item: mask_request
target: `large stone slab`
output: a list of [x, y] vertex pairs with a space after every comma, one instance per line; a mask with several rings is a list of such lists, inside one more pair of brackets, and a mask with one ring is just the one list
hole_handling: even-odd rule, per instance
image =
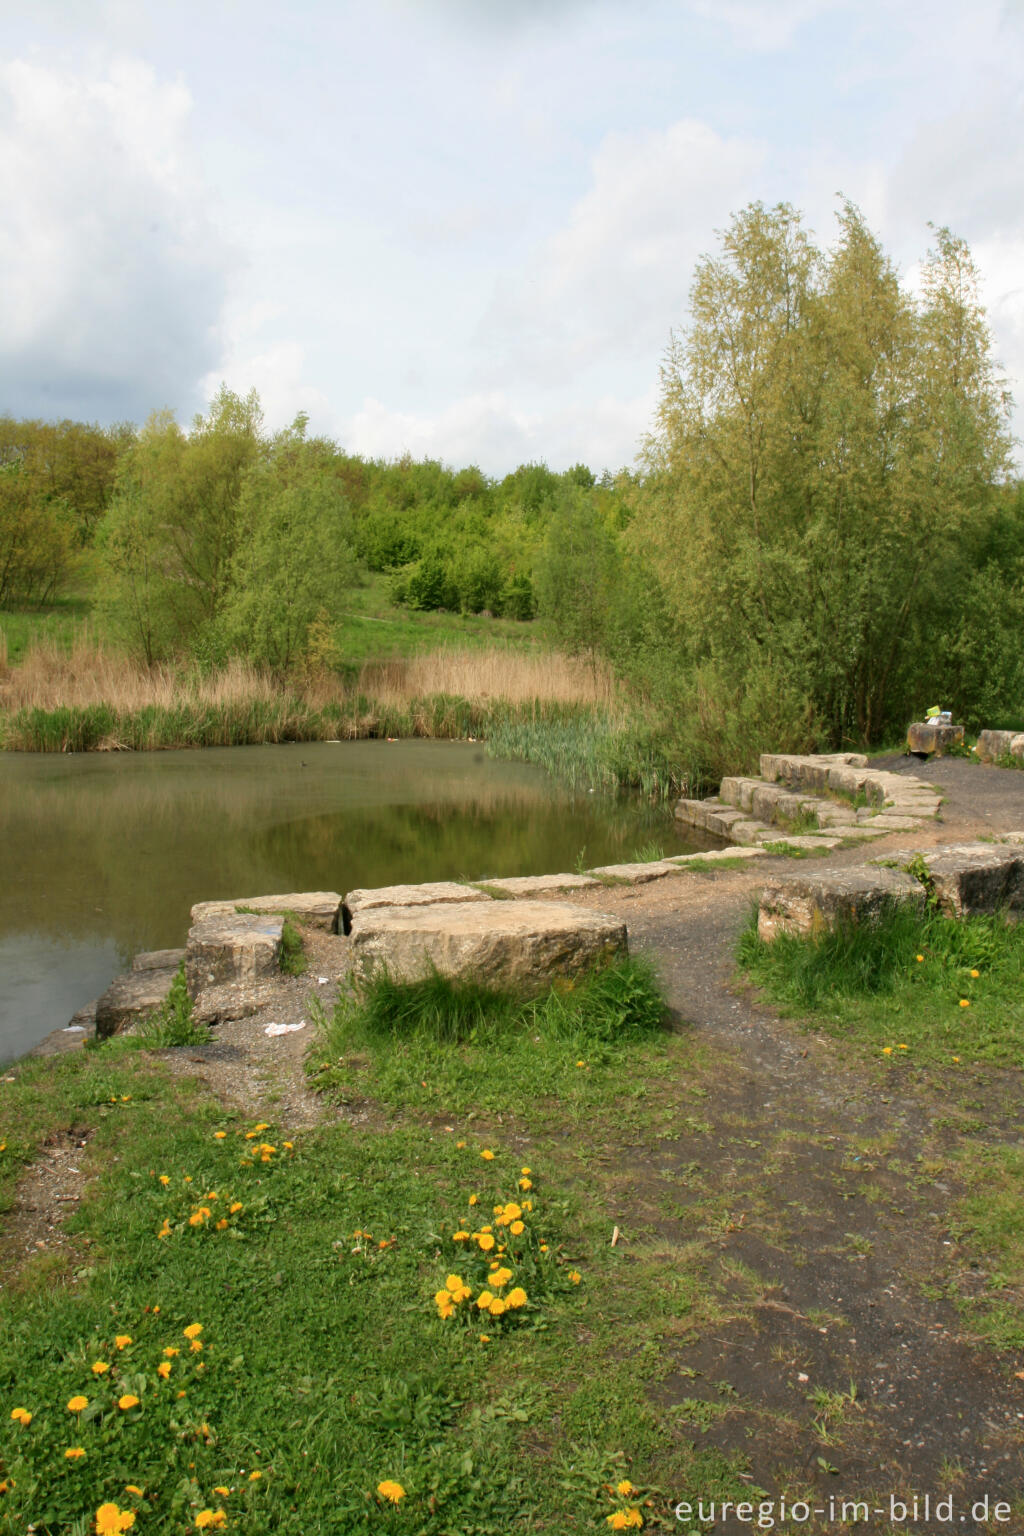
[[941, 756], [951, 748], [963, 745], [964, 739], [964, 726], [927, 721], [910, 723], [907, 733], [907, 751], [917, 755], [932, 755]]
[[628, 862], [594, 868], [590, 872], [599, 883], [643, 884], [672, 875], [678, 874], [678, 868], [673, 861], [667, 859], [647, 862]]
[[1013, 756], [1024, 759], [1024, 733], [1007, 730], [984, 729], [979, 735], [976, 747], [977, 756], [981, 761], [990, 762], [1002, 757]]
[[433, 969], [449, 977], [472, 978], [490, 986], [515, 988], [531, 995], [543, 991], [557, 978], [573, 978], [628, 952], [626, 924], [618, 918], [561, 903], [498, 901], [483, 904], [470, 902], [413, 907], [362, 908], [353, 914], [351, 936], [355, 976], [364, 978], [382, 966], [396, 979], [407, 981], [423, 978]]
[[190, 910], [193, 923], [205, 917], [222, 917], [250, 913], [277, 915], [292, 914], [304, 924], [330, 932], [336, 932], [341, 899], [337, 892], [313, 892], [277, 894], [227, 901], [198, 903]]
[[95, 1004], [95, 1033], [97, 1039], [104, 1039], [123, 1031], [157, 1011], [166, 999], [178, 968], [176, 964], [167, 968], [134, 970], [116, 978]]
[[186, 979], [189, 993], [194, 999], [207, 988], [225, 985], [250, 985], [259, 981], [276, 977], [279, 971], [283, 919], [270, 915], [213, 912], [202, 916], [190, 928], [186, 953]]
[[711, 850], [691, 854], [670, 856], [667, 861], [685, 869], [694, 866], [699, 869], [704, 865], [712, 865], [720, 863], [733, 863], [738, 860], [745, 860], [764, 856], [764, 850], [756, 845]]
[[485, 892], [470, 885], [457, 882], [440, 881], [417, 884], [402, 884], [379, 888], [359, 888], [347, 893], [341, 906], [341, 928], [346, 935], [350, 932], [352, 923], [358, 911], [380, 908], [413, 908], [443, 904], [463, 904], [469, 902], [488, 902], [494, 899]]
[[169, 970], [175, 971], [185, 957], [185, 949], [168, 949], [150, 952], [142, 952], [135, 955], [132, 962], [132, 970], [136, 972]]
[[995, 912], [1003, 908], [1016, 911], [1024, 910], [1024, 850], [1014, 845], [979, 842], [898, 854], [899, 866], [925, 867], [928, 890], [941, 910], [952, 916], [961, 917]]
[[901, 871], [864, 865], [816, 874], [794, 874], [774, 877], [763, 889], [758, 913], [758, 932], [761, 939], [770, 942], [783, 932], [812, 938], [846, 920], [860, 921], [871, 920], [893, 903], [908, 903], [923, 912], [926, 898], [924, 888], [909, 875]]
[[495, 891], [506, 897], [530, 897], [597, 886], [600, 882], [588, 874], [563, 873], [528, 877], [506, 877], [478, 882], [483, 894]]

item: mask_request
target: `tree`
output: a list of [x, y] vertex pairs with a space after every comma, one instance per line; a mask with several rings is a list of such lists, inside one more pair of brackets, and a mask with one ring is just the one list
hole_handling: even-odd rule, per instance
[[618, 545], [604, 520], [594, 494], [574, 482], [564, 488], [535, 561], [533, 581], [539, 616], [547, 620], [559, 644], [572, 654], [586, 654], [594, 665], [598, 654], [605, 646], [619, 573]]
[[745, 683], [789, 701], [794, 731], [840, 743], [876, 740], [900, 724], [935, 671], [934, 650], [956, 597], [955, 579], [985, 529], [1007, 462], [1006, 402], [990, 360], [989, 338], [967, 249], [943, 230], [926, 268], [923, 298], [912, 300], [856, 208], [842, 204], [835, 250], [824, 254], [813, 245], [793, 208], [753, 205], [736, 216], [722, 238], [722, 253], [699, 263], [691, 295], [691, 323], [686, 333], [673, 338], [663, 371], [656, 429], [646, 447], [646, 476], [628, 538], [635, 556], [653, 565], [683, 640], [683, 663], [729, 692]]
[[351, 516], [340, 480], [333, 473], [334, 446], [322, 439], [306, 439], [306, 418], [300, 415], [290, 428], [274, 437], [266, 456], [250, 467], [242, 484], [238, 508], [239, 533], [230, 571], [230, 586], [221, 606], [227, 640], [254, 660], [282, 670], [291, 667], [306, 651], [310, 629], [320, 612], [335, 609], [340, 593], [352, 579]]

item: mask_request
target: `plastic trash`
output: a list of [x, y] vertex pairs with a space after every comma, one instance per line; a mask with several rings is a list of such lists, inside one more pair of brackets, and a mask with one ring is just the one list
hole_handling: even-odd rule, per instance
[[302, 1030], [305, 1026], [305, 1020], [294, 1024], [282, 1023], [271, 1023], [265, 1026], [265, 1034], [272, 1037], [279, 1036]]

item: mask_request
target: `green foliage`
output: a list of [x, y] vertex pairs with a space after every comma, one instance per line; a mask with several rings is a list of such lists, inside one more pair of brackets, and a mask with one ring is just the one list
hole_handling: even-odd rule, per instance
[[78, 538], [73, 512], [66, 500], [49, 492], [20, 460], [0, 465], [0, 606], [46, 603], [61, 591], [76, 565]]
[[539, 615], [547, 621], [558, 645], [569, 652], [595, 657], [608, 646], [609, 620], [619, 580], [620, 568], [616, 538], [606, 523], [597, 494], [573, 483], [557, 504], [536, 562], [534, 577]]
[[282, 927], [279, 967], [282, 973], [291, 976], [303, 975], [308, 967], [302, 937], [298, 929], [290, 918], [285, 917]]
[[728, 700], [741, 693], [750, 674], [772, 679], [801, 745], [873, 740], [902, 727], [920, 690], [942, 669], [941, 640], [957, 620], [975, 554], [987, 539], [1009, 460], [1005, 397], [990, 360], [989, 336], [968, 251], [946, 231], [938, 231], [918, 303], [901, 290], [895, 270], [853, 206], [842, 206], [835, 250], [817, 251], [792, 208], [753, 205], [735, 217], [722, 239], [722, 254], [699, 263], [691, 297], [691, 328], [673, 341], [663, 370], [661, 403], [628, 540], [639, 564], [650, 558], [682, 639], [682, 659]]
[[1024, 981], [1024, 927], [999, 916], [952, 919], [932, 909], [923, 918], [904, 904], [896, 906], [875, 921], [845, 922], [811, 940], [783, 934], [767, 945], [757, 938], [755, 913], [739, 941], [738, 961], [771, 998], [815, 1018], [815, 1024], [881, 1047], [891, 1056], [902, 1045], [915, 1061], [930, 1060], [948, 1065], [952, 1059], [1018, 1064], [1024, 1044], [1024, 1019], [1018, 1002]]
[[137, 1035], [141, 1042], [152, 1048], [175, 1047], [207, 1043], [210, 1037], [209, 1030], [205, 1025], [197, 1025], [194, 1019], [192, 1003], [187, 987], [183, 960], [176, 973], [167, 998], [161, 1008], [144, 1022]]

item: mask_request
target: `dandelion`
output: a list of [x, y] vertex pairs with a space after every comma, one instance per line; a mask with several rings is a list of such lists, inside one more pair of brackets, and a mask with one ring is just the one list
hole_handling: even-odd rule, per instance
[[190, 1350], [193, 1352], [198, 1352], [202, 1350], [204, 1346], [202, 1341], [196, 1338], [193, 1338], [190, 1343]]
[[616, 1485], [616, 1492], [623, 1497], [628, 1497], [636, 1493], [636, 1490], [629, 1479], [624, 1479]]
[[183, 1334], [187, 1339], [192, 1340], [196, 1339], [203, 1331], [203, 1325], [199, 1323], [193, 1323], [183, 1329]]
[[887, 1046], [882, 1048], [882, 1054], [888, 1055], [892, 1054], [892, 1047]]
[[491, 1315], [496, 1317], [502, 1315], [505, 1311], [507, 1307], [506, 1301], [499, 1297], [492, 1297], [488, 1310]]
[[519, 1189], [523, 1191], [528, 1191], [533, 1188], [532, 1181], [527, 1177], [521, 1177], [518, 1182]]
[[493, 1160], [495, 1155], [491, 1149], [485, 1148], [480, 1153], [481, 1158], [488, 1161]]
[[165, 1187], [169, 1185], [170, 1181], [169, 1176], [163, 1174], [159, 1176], [159, 1182]]
[[970, 1008], [970, 999], [961, 998], [958, 1005], [962, 1008]]
[[918, 954], [914, 957], [917, 963], [923, 963], [924, 959], [923, 954]]
[[490, 1336], [485, 1334], [479, 1334], [479, 1342], [482, 1344], [486, 1344], [491, 1341]]
[[465, 1149], [467, 1144], [465, 1140], [461, 1140], [456, 1143], [456, 1149]]
[[575, 1285], [580, 1285], [582, 1277], [580, 1272], [574, 1269], [569, 1271], [568, 1279]]
[[229, 1207], [229, 1215], [237, 1214], [243, 1210], [243, 1204], [239, 1201], [234, 1201]]
[[470, 1236], [469, 1232], [461, 1229], [452, 1234], [452, 1240], [455, 1242], [461, 1242], [469, 1240]]
[[381, 1497], [397, 1505], [406, 1495], [406, 1491], [398, 1482], [391, 1480], [384, 1480], [377, 1485], [377, 1492]]
[[509, 1293], [506, 1299], [506, 1304], [509, 1309], [518, 1309], [527, 1304], [528, 1299], [527, 1294], [522, 1287], [515, 1287]]
[[173, 1346], [168, 1346], [164, 1348], [163, 1353], [169, 1360], [180, 1354], [180, 1348]]
[[195, 1525], [199, 1529], [218, 1528], [224, 1526], [227, 1522], [226, 1512], [222, 1509], [213, 1510], [204, 1508], [196, 1517]]
[[79, 1446], [67, 1448], [64, 1453], [65, 1458], [72, 1461], [78, 1459], [86, 1454], [84, 1448]]
[[466, 1299], [471, 1295], [470, 1288], [465, 1284], [460, 1276], [452, 1274], [447, 1277], [446, 1284], [447, 1290], [456, 1302]]
[[132, 1528], [135, 1523], [135, 1514], [131, 1511], [121, 1511], [115, 1502], [106, 1502], [97, 1509], [95, 1517], [95, 1529], [98, 1536], [115, 1536]]
[[546, 1243], [541, 1243], [539, 1246], [539, 1251], [546, 1254], [549, 1250], [549, 1245]]
[[222, 1231], [228, 1228], [229, 1222], [227, 1218], [220, 1218], [216, 1224], [216, 1230]]
[[976, 969], [971, 969], [970, 973], [971, 979], [978, 979], [981, 973]]
[[26, 1427], [31, 1423], [33, 1415], [29, 1411], [22, 1407], [16, 1407], [11, 1412], [10, 1416], [11, 1420], [19, 1423], [22, 1427]]
[[128, 1393], [121, 1396], [118, 1400], [118, 1407], [123, 1411], [127, 1411], [139, 1405], [140, 1399], [134, 1394]]
[[109, 1363], [98, 1360], [93, 1363], [91, 1369], [93, 1373], [98, 1376], [105, 1374], [110, 1368]]
[[83, 1395], [75, 1395], [70, 1398], [66, 1406], [68, 1410], [74, 1413], [82, 1412], [88, 1405], [88, 1399]]
[[505, 1267], [498, 1267], [492, 1271], [489, 1277], [489, 1283], [496, 1289], [503, 1289], [512, 1278], [512, 1271]]
[[615, 1530], [622, 1530], [630, 1528], [641, 1528], [643, 1524], [643, 1517], [638, 1507], [632, 1507], [627, 1510], [619, 1510], [606, 1517], [607, 1523]]
[[171, 1234], [171, 1226], [168, 1219], [165, 1218], [162, 1225], [157, 1234], [158, 1239], [163, 1239], [167, 1237]]
[[256, 1481], [261, 1479], [263, 1474], [259, 1469], [254, 1469], [249, 1475], [249, 1481]]
[[525, 1230], [525, 1226], [522, 1220], [514, 1220], [509, 1227], [510, 1233], [514, 1236], [520, 1236]]
[[214, 1133], [214, 1139], [225, 1139], [227, 1134], [224, 1130], [219, 1130]]
[[577, 1068], [585, 1068], [586, 1064], [584, 1059], [578, 1059], [575, 1064]]
[[494, 1298], [491, 1292], [485, 1289], [480, 1294], [477, 1298], [476, 1303], [477, 1308], [483, 1311], [489, 1308]]
[[115, 1337], [114, 1341], [118, 1350], [122, 1350], [132, 1344], [133, 1340], [131, 1336], [124, 1334], [120, 1334]]
[[124, 1486], [126, 1492], [138, 1497], [142, 1497], [144, 1490], [139, 1485], [129, 1484]]
[[480, 1249], [485, 1252], [489, 1251], [495, 1247], [495, 1241], [494, 1236], [487, 1232], [482, 1232], [474, 1235]]
[[231, 1491], [229, 1487], [224, 1485], [219, 1485], [214, 1487], [213, 1491], [222, 1497], [228, 1497]]
[[952, 1058], [953, 1063], [959, 1064], [961, 1058], [955, 1054]]
[[905, 1044], [899, 1044], [897, 1048], [900, 1050], [904, 1051], [908, 1050], [908, 1046]]
[[164, 1380], [168, 1379], [171, 1372], [172, 1366], [170, 1361], [166, 1360], [161, 1362], [157, 1367], [157, 1374]]

